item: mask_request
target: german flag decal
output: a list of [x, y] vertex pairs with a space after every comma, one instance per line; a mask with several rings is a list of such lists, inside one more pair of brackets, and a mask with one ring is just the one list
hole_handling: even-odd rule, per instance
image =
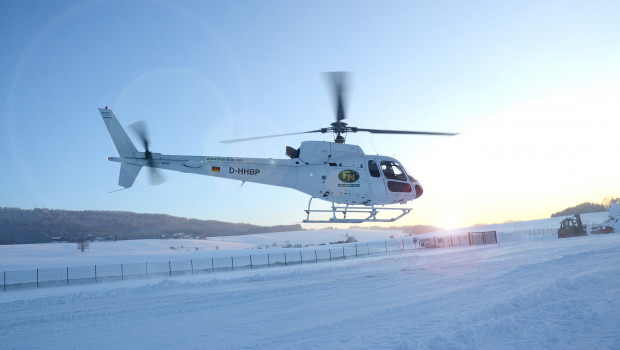
[[210, 171], [215, 172], [220, 172], [220, 167], [218, 167], [212, 166], [212, 170]]

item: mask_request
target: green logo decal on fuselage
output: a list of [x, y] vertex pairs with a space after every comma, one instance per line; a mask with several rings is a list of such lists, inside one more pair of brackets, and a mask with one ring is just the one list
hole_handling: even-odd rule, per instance
[[359, 180], [359, 173], [353, 170], [342, 170], [338, 175], [339, 180], [346, 183], [351, 183], [355, 182]]

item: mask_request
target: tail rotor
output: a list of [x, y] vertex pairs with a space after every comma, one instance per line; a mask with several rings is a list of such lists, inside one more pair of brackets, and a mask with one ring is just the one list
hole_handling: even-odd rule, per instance
[[151, 151], [149, 149], [149, 139], [145, 121], [141, 120], [133, 123], [128, 126], [136, 135], [141, 141], [145, 149], [144, 154], [144, 158], [147, 162], [147, 167], [149, 167], [149, 183], [152, 187], [163, 183], [167, 180], [160, 170], [155, 167], [155, 163], [153, 159]]

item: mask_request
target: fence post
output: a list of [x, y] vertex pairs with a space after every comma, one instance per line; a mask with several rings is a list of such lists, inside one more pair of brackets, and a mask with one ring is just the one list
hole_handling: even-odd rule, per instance
[[367, 255], [369, 255], [369, 243], [367, 243]]
[[169, 261], [169, 276], [171, 276], [171, 261]]
[[124, 273], [123, 264], [121, 264], [121, 277], [123, 281], [124, 279]]
[[69, 285], [69, 267], [66, 267], [66, 273], [67, 285]]
[[234, 270], [234, 260], [232, 256], [231, 257], [231, 269]]
[[37, 267], [36, 276], [36, 287], [39, 287], [39, 270]]
[[303, 258], [301, 250], [299, 251], [300, 255], [300, 263], [303, 264]]
[[148, 277], [148, 262], [146, 262], [145, 265], [145, 269], [146, 277]]
[[214, 259], [212, 256], [212, 272], [214, 272]]
[[316, 249], [315, 252], [315, 263], [318, 263], [318, 257]]
[[401, 238], [402, 248], [403, 253], [405, 250], [405, 248], [404, 239]]
[[268, 254], [268, 267], [270, 267], [270, 254]]
[[5, 292], [6, 288], [6, 271], [4, 271], [3, 284], [3, 289]]
[[193, 265], [193, 261], [191, 258], [190, 262], [191, 266], [191, 273], [193, 276], [194, 272]]
[[97, 282], [97, 268], [95, 264], [94, 268], [95, 282], [96, 284]]
[[286, 252], [284, 252], [285, 263], [285, 267], [287, 265], [287, 261]]
[[332, 261], [332, 259], [331, 248], [329, 248], [330, 261]]
[[250, 255], [250, 266], [252, 270], [253, 268], [252, 255]]
[[357, 258], [358, 254], [357, 243], [356, 245], [355, 243], [355, 253], [356, 251], [355, 255]]
[[346, 259], [345, 252], [345, 248], [343, 245], [342, 249], [343, 253], [343, 259]]

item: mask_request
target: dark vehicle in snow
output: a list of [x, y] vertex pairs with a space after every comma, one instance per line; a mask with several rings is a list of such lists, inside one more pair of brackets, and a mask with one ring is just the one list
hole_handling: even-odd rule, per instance
[[573, 217], [568, 217], [563, 220], [559, 229], [558, 230], [558, 238], [565, 238], [569, 237], [584, 236], [588, 234], [582, 224], [580, 214], [577, 214]]

